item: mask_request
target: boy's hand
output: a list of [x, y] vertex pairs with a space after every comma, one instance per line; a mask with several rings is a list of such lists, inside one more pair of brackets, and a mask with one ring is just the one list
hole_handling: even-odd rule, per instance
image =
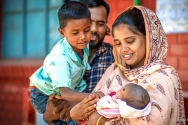
[[104, 95], [105, 97], [104, 93], [103, 93], [100, 91], [96, 91], [92, 93], [88, 96], [91, 96], [93, 98], [98, 98], [99, 99], [103, 97]]

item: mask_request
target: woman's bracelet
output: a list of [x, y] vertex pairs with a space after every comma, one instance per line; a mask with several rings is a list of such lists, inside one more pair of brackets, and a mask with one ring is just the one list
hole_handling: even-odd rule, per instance
[[102, 120], [100, 119], [104, 117], [102, 116], [100, 116], [97, 121], [96, 124], [97, 125], [98, 125], [100, 120]]

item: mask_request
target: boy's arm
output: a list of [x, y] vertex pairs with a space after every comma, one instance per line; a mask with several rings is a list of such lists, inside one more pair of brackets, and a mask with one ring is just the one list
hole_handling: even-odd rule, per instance
[[90, 94], [91, 93], [85, 93], [77, 92], [73, 90], [72, 90], [69, 88], [63, 87], [58, 88], [60, 89], [60, 91], [62, 99], [70, 101], [72, 101], [76, 102], [74, 101], [78, 102], [82, 101], [84, 99], [89, 96], [92, 96], [99, 99], [103, 97], [104, 95], [102, 92], [98, 91], [94, 92]]
[[86, 98], [88, 95], [89, 97], [89, 93], [85, 93], [77, 92], [73, 90], [69, 89], [71, 88], [63, 87], [58, 88], [60, 89], [60, 91], [62, 99], [70, 101], [79, 102]]

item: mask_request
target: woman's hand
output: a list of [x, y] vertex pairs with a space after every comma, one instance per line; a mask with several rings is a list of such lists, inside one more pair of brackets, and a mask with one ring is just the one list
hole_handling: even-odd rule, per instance
[[107, 118], [104, 117], [97, 113], [99, 112], [96, 111], [92, 113], [89, 117], [88, 124], [91, 125], [96, 125], [97, 122], [98, 120], [98, 124], [97, 125], [103, 125], [104, 125], [107, 119]]
[[92, 114], [95, 110], [97, 101], [100, 100], [93, 94], [87, 97], [82, 101], [76, 105], [71, 109], [70, 114], [71, 118], [78, 123], [80, 123], [83, 119], [88, 118], [90, 114]]

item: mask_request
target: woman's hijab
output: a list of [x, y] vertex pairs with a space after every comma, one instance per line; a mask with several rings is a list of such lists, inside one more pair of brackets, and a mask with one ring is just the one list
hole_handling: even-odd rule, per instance
[[[150, 10], [144, 7], [140, 6], [132, 6], [123, 11], [125, 11], [129, 9], [133, 9], [135, 7], [141, 11], [144, 18], [146, 33], [146, 55], [144, 63], [144, 67], [139, 67], [142, 68], [149, 66], [152, 62], [157, 63], [157, 62], [161, 63], [161, 61], [163, 66], [166, 59], [166, 58], [168, 47], [167, 39], [161, 23], [158, 18], [157, 15]], [[113, 52], [116, 64], [126, 73], [128, 71], [130, 71], [130, 66], [126, 65], [125, 63], [117, 53], [116, 50], [116, 46], [114, 43]], [[139, 70], [137, 69], [132, 69], [135, 70]], [[165, 65], [167, 65], [166, 63]]]

